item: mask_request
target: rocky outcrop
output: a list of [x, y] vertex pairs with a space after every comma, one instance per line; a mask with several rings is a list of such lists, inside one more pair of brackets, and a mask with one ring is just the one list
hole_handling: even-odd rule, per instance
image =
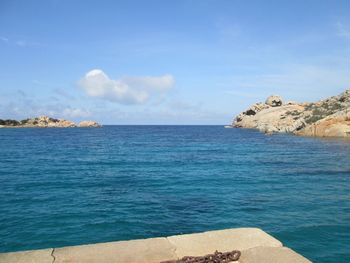
[[81, 127], [85, 128], [86, 127], [101, 127], [101, 125], [94, 121], [88, 120], [90, 121], [84, 121], [80, 122], [78, 126]]
[[28, 119], [21, 121], [22, 126], [27, 127], [39, 127], [43, 128], [54, 127], [60, 127], [65, 128], [72, 127], [76, 127], [75, 123], [73, 122], [62, 119], [56, 119], [45, 116], [39, 116], [41, 117], [31, 118], [33, 119]]
[[301, 130], [296, 132], [297, 135], [307, 136], [328, 137], [350, 137], [350, 113], [350, 110], [340, 111], [313, 123]]
[[248, 109], [244, 112], [238, 115], [235, 119], [233, 123], [233, 127], [250, 128], [254, 128], [266, 133], [281, 132], [293, 132], [300, 129], [304, 127], [305, 125], [304, 121], [299, 118], [300, 113], [304, 111], [304, 106], [299, 104], [290, 104], [278, 106], [274, 103], [274, 107], [265, 103], [258, 103], [253, 105]]
[[268, 133], [282, 132], [285, 133], [294, 133], [299, 135], [312, 136], [319, 136], [350, 137], [350, 123], [349, 119], [350, 105], [350, 89], [337, 96], [331, 97], [327, 99], [319, 101], [315, 103], [304, 103], [288, 102], [284, 104], [282, 98], [276, 95], [272, 95], [266, 99], [265, 103], [257, 103], [253, 105], [245, 111], [236, 116], [232, 124], [233, 127], [258, 129], [263, 132]]
[[[0, 127], [9, 127], [28, 128], [32, 127], [43, 128], [71, 128], [78, 127], [75, 123], [74, 122], [62, 119], [57, 119], [46, 116], [39, 116], [41, 117], [32, 118], [19, 121], [15, 120], [1, 120], [0, 118]], [[80, 122], [79, 127], [99, 127], [102, 126], [95, 122], [91, 121], [88, 121], [84, 122]], [[81, 123], [86, 126], [80, 126]]]

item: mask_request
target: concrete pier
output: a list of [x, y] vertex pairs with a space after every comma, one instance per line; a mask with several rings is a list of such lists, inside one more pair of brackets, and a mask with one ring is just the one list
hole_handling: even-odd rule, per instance
[[270, 235], [258, 228], [237, 228], [199, 233], [137, 240], [123, 241], [85, 245], [57, 248], [6, 253], [0, 253], [0, 263], [110, 263], [158, 263], [162, 261], [179, 259], [185, 256], [203, 256], [217, 251], [224, 252], [239, 250], [242, 252], [239, 263], [304, 263], [311, 262], [299, 254], [288, 248], [283, 247], [282, 243]]

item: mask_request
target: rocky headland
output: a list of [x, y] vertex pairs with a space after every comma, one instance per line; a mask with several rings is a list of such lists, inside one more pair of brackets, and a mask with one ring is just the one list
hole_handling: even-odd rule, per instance
[[20, 121], [14, 120], [9, 119], [5, 120], [0, 119], [0, 128], [14, 128], [12, 127], [21, 128], [62, 128], [91, 127], [101, 127], [101, 125], [94, 121], [83, 121], [78, 124], [75, 123], [71, 121], [63, 119], [57, 119], [46, 116], [40, 116], [40, 117], [25, 119]]
[[330, 137], [350, 137], [350, 89], [337, 96], [335, 96], [313, 103], [284, 102], [280, 96], [275, 95], [269, 96], [263, 104], [261, 102], [254, 104], [245, 111], [236, 116], [231, 126], [239, 128], [248, 128], [257, 129], [262, 132], [267, 133], [293, 133], [297, 135], [307, 136]]

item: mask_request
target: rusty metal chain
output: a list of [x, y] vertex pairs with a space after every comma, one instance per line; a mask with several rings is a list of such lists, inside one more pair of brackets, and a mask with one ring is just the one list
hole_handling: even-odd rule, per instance
[[204, 256], [199, 256], [195, 257], [191, 256], [186, 256], [179, 260], [166, 261], [160, 262], [162, 263], [227, 263], [235, 261], [239, 261], [238, 260], [241, 254], [241, 252], [237, 250], [234, 250], [230, 252], [221, 252], [215, 251], [213, 254], [209, 254]]

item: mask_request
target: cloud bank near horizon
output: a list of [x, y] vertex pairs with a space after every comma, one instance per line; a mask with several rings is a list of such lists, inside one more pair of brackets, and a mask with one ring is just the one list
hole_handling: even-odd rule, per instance
[[85, 76], [79, 81], [79, 85], [89, 97], [93, 97], [102, 99], [121, 104], [131, 105], [132, 104], [144, 104], [149, 101], [153, 97], [165, 93], [174, 87], [175, 81], [174, 76], [167, 74], [160, 76], [125, 77], [117, 80], [112, 79], [104, 72], [100, 69], [93, 69], [85, 74]]

